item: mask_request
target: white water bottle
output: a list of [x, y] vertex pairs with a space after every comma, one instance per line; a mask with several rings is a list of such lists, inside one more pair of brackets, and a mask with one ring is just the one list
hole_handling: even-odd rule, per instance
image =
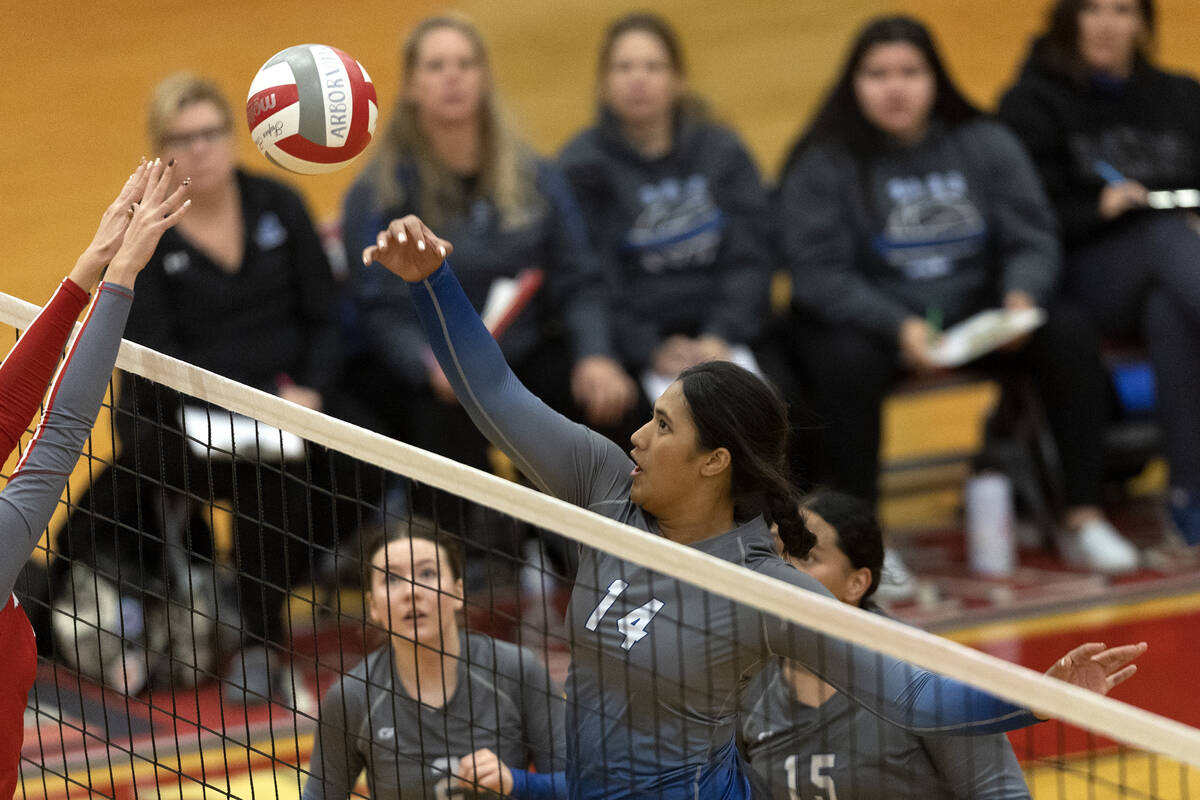
[[1017, 552], [1014, 527], [1013, 494], [1011, 480], [1001, 472], [989, 470], [980, 473], [968, 479], [965, 491], [966, 521], [966, 539], [968, 563], [972, 572], [983, 575], [1000, 577], [1009, 576], [1014, 572], [1017, 561]]

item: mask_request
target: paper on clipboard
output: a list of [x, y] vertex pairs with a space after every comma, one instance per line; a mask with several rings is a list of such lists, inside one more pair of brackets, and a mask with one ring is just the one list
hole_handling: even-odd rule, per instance
[[485, 325], [495, 338], [499, 339], [541, 287], [543, 280], [543, 271], [539, 269], [524, 269], [513, 278], [500, 277], [494, 280], [489, 288], [489, 292], [480, 315]]
[[930, 358], [940, 366], [950, 368], [960, 366], [997, 349], [1034, 330], [1045, 322], [1045, 311], [1039, 308], [1014, 311], [999, 309], [991, 309], [980, 312], [946, 330], [930, 347]]
[[255, 459], [270, 463], [296, 460], [304, 457], [304, 442], [302, 438], [254, 419], [222, 409], [207, 406], [185, 405], [180, 410], [180, 423], [190, 451], [197, 458], [225, 460], [232, 459], [235, 453], [241, 459]]
[[1149, 207], [1156, 209], [1200, 208], [1200, 190], [1194, 189], [1151, 191], [1147, 193], [1147, 203]]

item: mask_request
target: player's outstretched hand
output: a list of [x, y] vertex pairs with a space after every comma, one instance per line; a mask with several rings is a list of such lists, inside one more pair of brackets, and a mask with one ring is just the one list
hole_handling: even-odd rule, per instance
[[1146, 652], [1148, 646], [1146, 642], [1109, 648], [1103, 643], [1088, 643], [1077, 647], [1061, 658], [1047, 671], [1047, 675], [1103, 695], [1132, 676], [1138, 668], [1132, 662]]
[[191, 205], [187, 197], [190, 179], [186, 179], [172, 191], [174, 168], [174, 161], [164, 165], [159, 158], [147, 166], [144, 190], [131, 204], [127, 212], [130, 217], [121, 245], [112, 259], [105, 277], [110, 281], [132, 287], [137, 276], [153, 254], [163, 233], [177, 223]]
[[134, 173], [130, 175], [117, 196], [104, 212], [92, 241], [80, 256], [70, 275], [71, 280], [86, 291], [90, 291], [98, 281], [102, 272], [119, 249], [132, 216], [131, 209], [133, 203], [143, 195], [148, 177], [150, 164], [143, 158]]
[[511, 772], [493, 751], [483, 748], [460, 758], [458, 778], [466, 786], [476, 791], [484, 790], [506, 796], [512, 791], [513, 783]]
[[365, 266], [377, 261], [390, 271], [408, 282], [418, 282], [432, 274], [453, 251], [451, 243], [438, 237], [415, 215], [410, 215], [394, 220], [377, 236], [376, 244], [365, 248], [362, 255]]

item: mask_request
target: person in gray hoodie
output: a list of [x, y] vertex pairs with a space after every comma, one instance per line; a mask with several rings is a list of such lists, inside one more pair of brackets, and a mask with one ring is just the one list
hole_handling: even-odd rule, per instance
[[1062, 461], [1065, 502], [1058, 545], [1068, 565], [1115, 574], [1137, 568], [1138, 552], [1102, 515], [1101, 439], [1108, 398], [1097, 338], [1081, 312], [1054, 295], [1062, 263], [1053, 214], [1031, 161], [1015, 137], [968, 102], [948, 77], [926, 26], [909, 17], [895, 16], [871, 20], [856, 38], [838, 83], [787, 160], [780, 183], [780, 245], [793, 276], [795, 310], [799, 320], [793, 349], [812, 386], [812, 402], [824, 421], [829, 476], [836, 487], [872, 501], [876, 498], [881, 402], [892, 384], [906, 372], [930, 372], [939, 368], [932, 355], [938, 321], [953, 325], [986, 308], [1046, 309], [1046, 323], [1026, 338], [975, 362], [982, 369], [1027, 373], [1041, 398]]
[[654, 395], [683, 369], [706, 359], [727, 359], [755, 368], [750, 348], [760, 334], [766, 313], [771, 261], [766, 195], [751, 157], [735, 132], [708, 119], [701, 101], [685, 89], [685, 64], [677, 35], [663, 18], [640, 12], [613, 21], [604, 36], [598, 61], [599, 120], [568, 142], [559, 159], [584, 213], [591, 241], [607, 266], [616, 349], [625, 368], [642, 380], [643, 392]]

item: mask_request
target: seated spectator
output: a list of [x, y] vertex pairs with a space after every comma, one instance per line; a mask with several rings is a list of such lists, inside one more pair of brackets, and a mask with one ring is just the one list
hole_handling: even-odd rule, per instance
[[442, 798], [504, 795], [519, 798], [564, 796], [565, 723], [562, 690], [553, 684], [544, 664], [529, 650], [461, 629], [459, 618], [464, 603], [461, 556], [447, 538], [412, 523], [402, 535], [368, 544], [364, 583], [369, 587], [368, 611], [371, 622], [387, 635], [387, 641], [336, 682], [323, 699], [303, 799], [348, 798], [365, 769], [370, 797]]
[[422, 21], [410, 34], [403, 47], [403, 91], [374, 158], [350, 190], [344, 202], [343, 234], [354, 287], [354, 310], [376, 369], [350, 375], [363, 397], [373, 404], [388, 434], [478, 468], [487, 468], [486, 443], [470, 422], [426, 345], [402, 280], [382, 269], [362, 266], [361, 253], [390, 220], [414, 212], [431, 221], [456, 242], [454, 266], [475, 308], [482, 311], [498, 285], [529, 269], [542, 272], [543, 285], [497, 338], [514, 369], [558, 410], [571, 411], [570, 382], [581, 407], [595, 420], [617, 419], [632, 402], [633, 387], [611, 356], [603, 281], [586, 242], [580, 213], [558, 169], [536, 156], [518, 136], [503, 111], [492, 81], [486, 48], [479, 30], [463, 16], [435, 16]]
[[767, 311], [771, 261], [766, 195], [753, 160], [735, 132], [708, 119], [703, 102], [686, 88], [684, 56], [677, 34], [666, 21], [656, 15], [639, 13], [616, 19], [605, 32], [598, 59], [599, 116], [594, 125], [578, 134], [564, 149], [559, 159], [581, 204], [591, 240], [604, 261], [612, 292], [613, 330], [623, 367], [640, 380], [645, 396], [643, 419], [657, 396], [683, 369], [707, 359], [726, 359], [759, 371], [750, 347], [759, 337]]
[[999, 114], [1027, 145], [1060, 217], [1066, 255], [1064, 290], [1105, 338], [1144, 343], [1153, 365], [1170, 478], [1169, 505], [1179, 530], [1189, 545], [1200, 545], [1200, 361], [1200, 234], [1195, 211], [1148, 209], [1152, 190], [1200, 189], [1200, 84], [1189, 77], [1166, 72], [1154, 65], [1147, 52], [1156, 26], [1153, 0], [1063, 0], [1052, 7], [1047, 30], [1037, 38], [1016, 83], [1003, 98]]
[[1052, 213], [1028, 156], [1013, 135], [971, 106], [948, 77], [926, 27], [909, 17], [876, 18], [858, 34], [838, 81], [788, 159], [780, 184], [781, 247], [793, 275], [796, 324], [794, 351], [811, 383], [813, 404], [824, 420], [829, 480], [834, 487], [873, 502], [877, 495], [881, 402], [900, 375], [940, 369], [930, 353], [937, 331], [930, 318], [953, 324], [992, 306], [1015, 310], [1046, 307], [1046, 323], [1023, 340], [974, 362], [979, 368], [1028, 374], [1040, 397], [1062, 460], [1066, 502], [1057, 543], [1070, 566], [1113, 573], [1135, 569], [1139, 554], [1104, 517], [1101, 508], [1101, 433], [1106, 413], [1105, 379], [1096, 336], [1081, 313], [1053, 296], [1061, 262]]
[[[126, 336], [131, 340], [312, 409], [338, 414], [343, 406], [335, 385], [341, 354], [334, 278], [301, 197], [281, 183], [247, 173], [236, 166], [232, 110], [217, 85], [189, 74], [175, 74], [155, 87], [148, 112], [148, 134], [155, 152], [181, 176], [190, 176], [191, 214], [163, 237], [138, 283], [138, 302], [130, 315]], [[331, 500], [335, 477], [354, 468], [315, 445], [294, 462], [230, 461], [193, 455], [180, 431], [180, 396], [127, 374], [122, 387], [120, 412], [115, 415], [120, 449], [113, 467], [98, 477], [58, 538], [60, 595], [64, 593], [62, 570], [73, 560], [119, 576], [137, 587], [168, 579], [163, 546], [174, 538], [166, 519], [179, 512], [186, 522], [189, 496], [233, 503], [243, 650], [232, 662], [226, 688], [231, 699], [288, 698], [281, 653], [271, 648], [287, 638], [281, 609], [289, 587], [306, 577], [314, 540], [327, 548], [355, 529], [355, 508]], [[188, 544], [196, 554], [211, 558], [211, 536], [192, 530]]]
[[[1029, 791], [1008, 739], [1000, 734], [972, 737], [918, 735], [886, 723], [797, 663], [776, 659], [754, 678], [744, 695], [740, 735], [752, 775], [767, 785], [763, 796], [784, 800], [810, 796], [802, 790], [810, 784], [844, 800], [891, 797], [1028, 799]], [[784, 552], [786, 560], [822, 583], [839, 601], [882, 614], [873, 599], [883, 570], [884, 548], [881, 529], [868, 503], [836, 491], [818, 490], [801, 503], [805, 522], [818, 541], [803, 558]]]

